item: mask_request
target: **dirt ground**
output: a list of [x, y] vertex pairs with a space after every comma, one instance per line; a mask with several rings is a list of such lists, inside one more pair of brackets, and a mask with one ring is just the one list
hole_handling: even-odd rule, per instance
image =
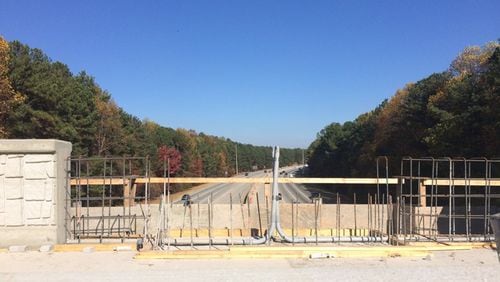
[[85, 253], [81, 252], [49, 253], [32, 252], [18, 253], [0, 253], [0, 281], [145, 281], [265, 281], [442, 281], [500, 281], [500, 265], [495, 252], [487, 248], [465, 251], [441, 251], [425, 258], [408, 257], [388, 258], [340, 259], [256, 259], [168, 260], [133, 260], [134, 252], [103, 252]]

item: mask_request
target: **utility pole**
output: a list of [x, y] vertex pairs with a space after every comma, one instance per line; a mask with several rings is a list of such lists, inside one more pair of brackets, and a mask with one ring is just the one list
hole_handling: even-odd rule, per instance
[[304, 149], [302, 149], [302, 150], [302, 166], [303, 168], [305, 164]]
[[235, 144], [235, 161], [236, 175], [238, 174], [238, 157], [237, 144]]

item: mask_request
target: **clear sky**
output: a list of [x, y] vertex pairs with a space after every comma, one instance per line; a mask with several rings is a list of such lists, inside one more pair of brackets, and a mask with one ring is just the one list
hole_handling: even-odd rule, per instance
[[466, 46], [483, 44], [500, 38], [500, 1], [413, 1], [292, 1], [288, 0], [278, 1], [219, 1], [215, 0], [193, 1], [40, 1], [2, 0], [0, 7], [0, 33], [8, 40], [16, 40], [44, 50], [53, 60], [65, 62], [75, 74], [82, 70], [95, 77], [100, 86], [110, 92], [119, 106], [142, 119], [147, 118], [169, 127], [191, 129], [208, 134], [226, 137], [236, 141], [258, 145], [278, 145], [288, 147], [307, 147], [321, 129], [332, 122], [344, 122], [372, 109], [408, 82], [415, 82], [434, 72], [445, 70], [456, 55]]

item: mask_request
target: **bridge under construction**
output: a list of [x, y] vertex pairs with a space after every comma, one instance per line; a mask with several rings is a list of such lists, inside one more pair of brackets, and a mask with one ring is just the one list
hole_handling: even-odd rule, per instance
[[[278, 147], [273, 152], [274, 166], [272, 171], [243, 177], [217, 178], [196, 178], [170, 177], [165, 170], [165, 177], [152, 177], [148, 158], [71, 158], [68, 163], [69, 178], [66, 196], [66, 229], [68, 242], [79, 243], [117, 239], [122, 241], [135, 239], [146, 247], [158, 250], [169, 249], [173, 246], [264, 245], [280, 242], [292, 244], [352, 243], [359, 242], [404, 245], [413, 242], [490, 242], [495, 239], [490, 225], [491, 215], [500, 212], [500, 160], [441, 158], [402, 158], [401, 163], [401, 174], [396, 177], [388, 177], [388, 159], [382, 156], [376, 160], [376, 178], [320, 178], [284, 177], [280, 175]], [[171, 192], [174, 184], [198, 184], [183, 195]], [[348, 186], [348, 192], [331, 192], [329, 185]], [[230, 187], [224, 193], [222, 184]]]

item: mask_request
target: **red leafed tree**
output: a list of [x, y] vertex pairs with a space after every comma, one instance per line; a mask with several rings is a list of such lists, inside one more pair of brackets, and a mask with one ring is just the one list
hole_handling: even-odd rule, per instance
[[164, 165], [165, 164], [169, 163], [170, 169], [170, 174], [174, 174], [180, 170], [181, 166], [181, 154], [178, 150], [174, 148], [168, 147], [165, 145], [159, 147], [158, 152], [158, 160], [161, 173], [163, 175]]
[[199, 157], [195, 159], [192, 165], [191, 170], [194, 176], [201, 177], [203, 174], [203, 162], [201, 158], [202, 157]]

